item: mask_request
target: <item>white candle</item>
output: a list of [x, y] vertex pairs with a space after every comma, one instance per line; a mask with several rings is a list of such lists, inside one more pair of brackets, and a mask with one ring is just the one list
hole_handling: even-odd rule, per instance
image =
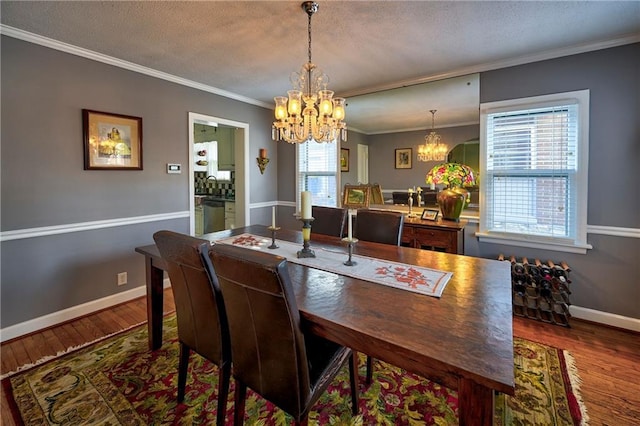
[[350, 209], [348, 212], [348, 239], [351, 240], [352, 238], [352, 221], [353, 215]]
[[301, 214], [302, 219], [310, 219], [312, 216], [311, 195], [311, 191], [303, 191], [301, 194]]
[[276, 225], [275, 212], [275, 206], [272, 206], [272, 218], [271, 225], [274, 229]]

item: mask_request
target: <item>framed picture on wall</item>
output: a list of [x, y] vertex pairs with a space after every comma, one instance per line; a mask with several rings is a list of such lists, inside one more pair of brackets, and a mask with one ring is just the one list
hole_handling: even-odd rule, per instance
[[412, 148], [404, 148], [402, 149], [395, 149], [395, 169], [412, 169]]
[[349, 149], [343, 148], [341, 148], [340, 153], [340, 168], [341, 172], [348, 172], [349, 170]]
[[83, 109], [84, 170], [143, 170], [142, 155], [142, 118], [111, 113]]

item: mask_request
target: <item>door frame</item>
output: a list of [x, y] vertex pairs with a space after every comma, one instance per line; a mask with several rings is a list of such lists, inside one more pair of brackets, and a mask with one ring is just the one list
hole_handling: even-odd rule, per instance
[[194, 124], [216, 125], [221, 124], [227, 126], [235, 127], [242, 130], [242, 132], [235, 132], [243, 134], [243, 138], [242, 143], [237, 143], [240, 141], [234, 140], [235, 159], [235, 178], [236, 226], [244, 226], [249, 225], [250, 212], [249, 207], [249, 159], [248, 155], [249, 151], [249, 123], [240, 122], [193, 112], [188, 112], [189, 144], [189, 231], [190, 235], [195, 235], [195, 221], [194, 214], [195, 206], [194, 157]]

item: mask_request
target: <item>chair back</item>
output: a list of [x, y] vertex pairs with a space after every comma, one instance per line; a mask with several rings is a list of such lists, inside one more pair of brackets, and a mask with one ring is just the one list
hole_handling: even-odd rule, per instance
[[355, 237], [360, 240], [400, 246], [404, 220], [404, 215], [398, 212], [377, 210], [358, 209], [355, 225]]
[[347, 213], [346, 209], [340, 208], [320, 206], [312, 206], [312, 215], [315, 220], [311, 223], [312, 229], [312, 233], [341, 237], [344, 235], [345, 218]]
[[209, 252], [223, 293], [229, 321], [233, 361], [233, 376], [265, 398], [296, 417], [305, 410], [306, 401], [310, 398], [311, 384], [304, 338], [300, 325], [300, 317], [287, 268], [287, 262], [285, 258], [271, 254], [223, 244], [213, 245]]
[[175, 302], [179, 340], [190, 348], [211, 361], [220, 365], [230, 359], [230, 340], [225, 309], [220, 290], [215, 275], [211, 275], [212, 267], [207, 268], [204, 262], [210, 262], [208, 256], [204, 257], [200, 253], [207, 253], [210, 243], [207, 241], [171, 231], [162, 230], [155, 233], [153, 237], [162, 257], [167, 263], [167, 269]]

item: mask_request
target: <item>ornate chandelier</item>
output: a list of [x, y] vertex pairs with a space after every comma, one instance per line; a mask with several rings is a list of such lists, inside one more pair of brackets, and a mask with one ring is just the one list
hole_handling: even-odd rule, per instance
[[318, 142], [332, 142], [339, 138], [345, 142], [347, 138], [346, 124], [343, 120], [345, 116], [345, 98], [333, 98], [334, 92], [326, 88], [330, 78], [312, 63], [311, 42], [311, 17], [318, 9], [318, 4], [312, 1], [306, 1], [302, 3], [302, 9], [308, 14], [308, 62], [302, 66], [301, 72], [292, 72], [290, 79], [294, 89], [287, 92], [289, 98], [282, 96], [275, 97], [275, 121], [272, 128], [272, 140], [283, 140], [289, 143], [302, 143], [314, 140]]
[[442, 161], [444, 160], [448, 150], [447, 146], [441, 142], [441, 136], [434, 131], [434, 122], [436, 110], [430, 110], [432, 117], [432, 131], [426, 136], [424, 145], [418, 146], [418, 160], [423, 162], [430, 161]]

